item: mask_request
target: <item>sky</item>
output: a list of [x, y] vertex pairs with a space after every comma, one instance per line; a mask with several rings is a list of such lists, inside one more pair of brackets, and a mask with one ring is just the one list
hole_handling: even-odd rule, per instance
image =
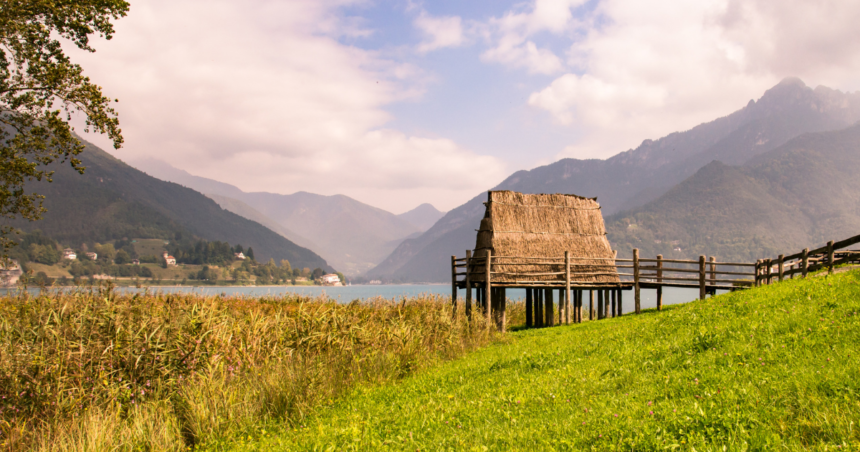
[[845, 91], [860, 90], [860, 1], [749, 0], [644, 1], [638, 0], [425, 1], [409, 0], [132, 0], [129, 15], [117, 21], [113, 40], [95, 40], [95, 54], [69, 49], [73, 57], [116, 104], [126, 144], [115, 151], [103, 137], [85, 133], [83, 137], [128, 162], [149, 158], [162, 160], [190, 173], [233, 184], [244, 190], [287, 194], [302, 191], [327, 195], [342, 194], [398, 214], [427, 202], [446, 211], [495, 186], [513, 172], [568, 158], [607, 158], [651, 140], [732, 113], [789, 75], [799, 77], [809, 86], [823, 85]]

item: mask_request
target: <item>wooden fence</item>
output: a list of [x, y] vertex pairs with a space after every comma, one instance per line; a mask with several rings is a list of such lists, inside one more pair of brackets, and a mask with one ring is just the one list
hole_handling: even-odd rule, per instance
[[[663, 287], [698, 288], [700, 300], [720, 289], [731, 291], [770, 283], [826, 268], [832, 273], [834, 265], [860, 261], [860, 251], [844, 249], [860, 242], [860, 235], [838, 242], [829, 241], [826, 246], [772, 259], [760, 259], [756, 263], [720, 262], [713, 257], [700, 256], [698, 260], [664, 259], [661, 254], [654, 258], [640, 258], [638, 249], [633, 250], [632, 259], [575, 257], [566, 251], [563, 257], [534, 257], [500, 256], [472, 257], [469, 250], [463, 258], [451, 256], [453, 314], [457, 313], [458, 289], [466, 289], [465, 304], [466, 315], [472, 316], [472, 289], [476, 290], [477, 302], [489, 323], [505, 328], [505, 288], [526, 288], [527, 326], [544, 324], [554, 324], [552, 310], [552, 290], [558, 290], [558, 323], [582, 322], [583, 318], [585, 291], [589, 292], [587, 297], [590, 301], [587, 315], [589, 319], [612, 317], [622, 314], [621, 291], [634, 290], [634, 313], [641, 313], [641, 289], [655, 289], [657, 293], [657, 309], [661, 311]], [[608, 275], [618, 277], [617, 282], [590, 282], [589, 278]], [[511, 266], [528, 266], [530, 270], [521, 272], [510, 271]], [[502, 265], [507, 271], [499, 271]]]

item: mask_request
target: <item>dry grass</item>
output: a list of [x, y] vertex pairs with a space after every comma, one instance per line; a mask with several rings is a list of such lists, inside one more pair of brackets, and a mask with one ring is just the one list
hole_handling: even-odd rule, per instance
[[359, 384], [395, 380], [440, 360], [449, 359], [497, 338], [477, 315], [470, 325], [463, 317], [451, 320], [449, 299], [431, 295], [396, 301], [379, 300], [341, 305], [325, 300], [294, 296], [251, 299], [156, 294], [121, 296], [107, 289], [0, 298], [0, 445], [6, 450], [173, 450], [225, 440], [274, 422], [298, 423], [317, 406], [332, 400]]

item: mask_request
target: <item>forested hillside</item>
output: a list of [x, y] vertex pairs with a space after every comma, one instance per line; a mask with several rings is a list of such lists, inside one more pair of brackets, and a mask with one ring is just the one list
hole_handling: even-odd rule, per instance
[[796, 251], [805, 247], [815, 247], [831, 240], [857, 235], [860, 230], [860, 186], [853, 181], [860, 170], [860, 124], [843, 130], [803, 135], [774, 150], [755, 158], [742, 167], [729, 166], [719, 162], [712, 162], [657, 200], [637, 209], [606, 219], [609, 238], [614, 247], [624, 254], [629, 254], [631, 248], [640, 248], [643, 255], [651, 256], [660, 253], [666, 256], [691, 258], [701, 254], [717, 256], [719, 260], [737, 260], [752, 261], [758, 258]]
[[259, 224], [222, 209], [212, 200], [193, 190], [148, 176], [88, 143], [85, 150], [79, 157], [86, 168], [85, 175], [76, 174], [68, 165], [56, 165], [53, 183], [41, 182], [31, 184], [33, 189], [45, 196], [44, 205], [47, 210], [42, 220], [35, 222], [18, 221], [12, 224], [24, 230], [39, 229], [52, 238], [66, 244], [78, 244], [84, 242], [105, 242], [123, 238], [161, 238], [175, 240], [190, 237], [241, 244], [257, 249], [257, 258], [261, 261], [286, 259], [298, 267], [331, 269], [322, 258], [311, 251], [301, 247]]

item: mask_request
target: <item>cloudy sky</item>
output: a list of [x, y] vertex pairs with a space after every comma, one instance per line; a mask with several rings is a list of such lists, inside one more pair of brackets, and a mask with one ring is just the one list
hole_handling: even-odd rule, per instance
[[247, 191], [340, 193], [399, 214], [427, 201], [446, 211], [502, 181], [508, 174], [565, 158], [604, 158], [637, 146], [643, 139], [659, 137], [733, 112], [786, 76], [799, 76], [808, 84], [853, 91], [860, 87], [860, 1], [698, 0], [694, 1], [634, 0], [534, 0], [519, 2], [496, 0], [244, 0], [131, 0], [131, 14], [117, 22], [114, 40], [96, 42], [97, 54], [73, 53], [91, 77], [116, 99], [126, 145], [114, 154], [127, 161], [157, 158], [194, 174], [231, 183]]

